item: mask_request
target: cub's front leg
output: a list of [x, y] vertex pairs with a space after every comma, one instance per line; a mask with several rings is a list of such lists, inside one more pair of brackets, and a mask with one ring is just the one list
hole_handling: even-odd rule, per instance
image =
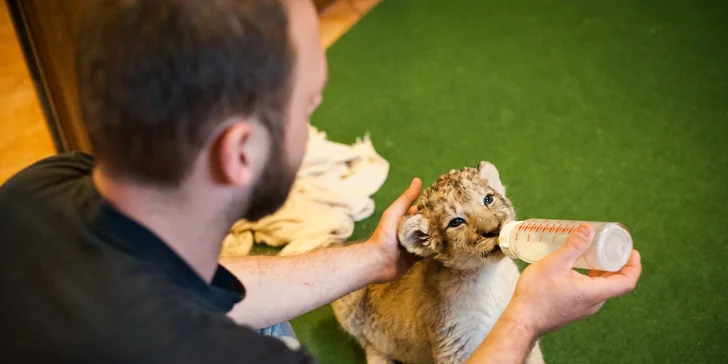
[[437, 356], [435, 356], [435, 363], [438, 364], [461, 364], [465, 362], [466, 361], [461, 360], [455, 356], [452, 355], [440, 354]]
[[372, 347], [370, 346], [365, 349], [366, 359], [367, 364], [395, 364], [396, 362]]
[[445, 336], [436, 340], [433, 349], [433, 356], [435, 364], [462, 364], [467, 360], [466, 343], [464, 337]]
[[[459, 339], [455, 338], [456, 339], [449, 338], [449, 340], [441, 340], [440, 344], [433, 348], [433, 356], [436, 364], [458, 364], [465, 363], [471, 353], [467, 350], [465, 346], [458, 346]], [[537, 341], [525, 361], [526, 364], [545, 364], [542, 354], [539, 341]]]

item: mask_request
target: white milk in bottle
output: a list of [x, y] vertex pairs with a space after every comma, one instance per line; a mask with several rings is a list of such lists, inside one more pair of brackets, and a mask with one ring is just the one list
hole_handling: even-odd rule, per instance
[[[564, 244], [568, 236], [575, 232], [580, 224], [586, 223], [582, 221], [530, 219], [523, 221], [515, 221], [507, 223], [502, 229], [499, 238], [499, 245], [501, 249], [507, 256], [531, 263], [541, 260], [555, 251]], [[586, 222], [594, 227], [594, 235], [590, 246], [584, 254], [573, 267], [580, 268], [616, 272], [625, 266], [631, 255], [633, 244], [631, 236], [624, 226], [618, 223], [610, 222]]]

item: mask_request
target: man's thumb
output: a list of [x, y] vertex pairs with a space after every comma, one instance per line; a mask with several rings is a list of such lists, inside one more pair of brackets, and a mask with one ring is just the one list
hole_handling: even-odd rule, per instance
[[593, 227], [587, 223], [582, 223], [577, 229], [577, 231], [568, 237], [564, 245], [557, 250], [554, 254], [555, 258], [562, 260], [566, 265], [567, 263], [571, 268], [577, 260], [582, 256], [589, 247], [593, 237], [594, 233]]
[[422, 181], [418, 178], [414, 178], [405, 192], [383, 213], [383, 217], [387, 219], [397, 219], [405, 214], [420, 194], [422, 187]]

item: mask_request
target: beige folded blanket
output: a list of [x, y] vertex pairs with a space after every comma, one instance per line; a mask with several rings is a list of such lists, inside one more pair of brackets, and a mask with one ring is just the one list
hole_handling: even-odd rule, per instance
[[276, 247], [285, 246], [279, 254], [284, 255], [295, 255], [332, 244], [346, 241], [353, 233], [354, 221], [359, 221], [371, 216], [374, 211], [374, 201], [370, 198], [385, 182], [389, 169], [389, 163], [376, 153], [368, 135], [356, 141], [352, 146], [333, 142], [326, 139], [326, 135], [310, 125], [308, 142], [305, 156], [290, 195], [283, 207], [275, 213], [256, 222], [241, 220], [235, 223], [223, 243], [222, 256], [233, 256], [248, 255], [254, 243], [264, 243]]

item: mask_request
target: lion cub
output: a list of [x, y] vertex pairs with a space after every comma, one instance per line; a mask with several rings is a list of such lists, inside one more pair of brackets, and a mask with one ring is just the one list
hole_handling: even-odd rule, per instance
[[[507, 198], [497, 170], [491, 163], [481, 162], [478, 169], [466, 168], [443, 175], [431, 186], [424, 191], [417, 205], [417, 213], [404, 218], [399, 228], [399, 240], [408, 251], [422, 257], [399, 281], [369, 286], [343, 297], [332, 304], [337, 319], [346, 331], [356, 338], [365, 351], [368, 363], [461, 363], [467, 360], [486, 336], [504, 310], [514, 291], [519, 274], [518, 267], [499, 250], [496, 241], [501, 228], [506, 222], [516, 219], [514, 209]], [[528, 359], [527, 363], [543, 363], [542, 355], [537, 342]]]

